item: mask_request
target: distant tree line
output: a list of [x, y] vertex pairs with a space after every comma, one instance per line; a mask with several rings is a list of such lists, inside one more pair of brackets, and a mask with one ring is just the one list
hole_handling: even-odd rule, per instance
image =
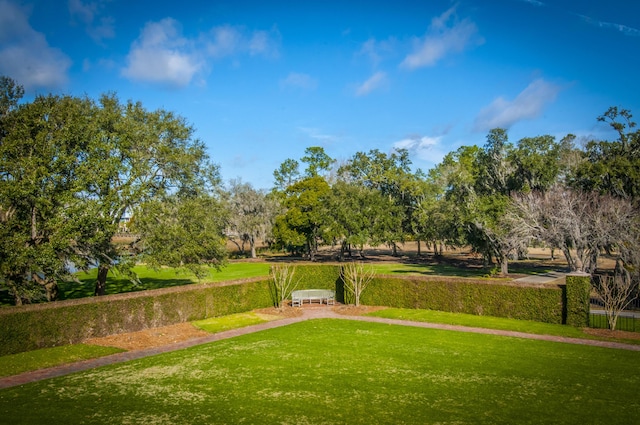
[[[487, 264], [498, 263], [501, 274], [507, 274], [509, 261], [524, 256], [534, 241], [564, 255], [572, 271], [595, 273], [599, 255], [606, 252], [616, 260], [615, 279], [634, 289], [639, 280], [640, 250], [640, 135], [629, 111], [612, 107], [599, 118], [617, 131], [616, 141], [591, 141], [579, 147], [573, 134], [558, 140], [548, 134], [510, 142], [506, 129], [491, 129], [483, 146], [461, 146], [428, 171], [414, 170], [407, 150], [358, 152], [340, 164], [319, 147], [308, 147], [302, 159], [286, 159], [274, 172], [274, 187], [269, 193], [235, 179], [225, 187], [220, 180], [218, 166], [212, 163], [202, 142], [194, 138], [194, 129], [181, 117], [164, 110], [148, 111], [139, 103], [119, 101], [115, 94], [105, 94], [96, 101], [85, 97], [42, 95], [29, 102], [21, 102], [24, 92], [11, 78], [0, 78], [0, 285], [9, 290], [18, 304], [42, 297], [55, 300], [57, 281], [70, 278], [70, 265], [78, 269], [98, 268], [95, 295], [105, 294], [106, 276], [114, 268], [126, 273], [133, 262], [143, 261], [153, 266], [185, 267], [201, 276], [209, 265], [222, 265], [227, 255], [225, 244], [228, 240], [255, 258], [257, 241], [266, 240], [272, 248], [315, 259], [321, 245], [338, 246], [341, 259], [363, 256], [365, 246], [389, 245], [395, 255], [403, 242], [418, 241], [419, 254], [428, 249], [441, 256], [444, 247], [470, 246]], [[126, 246], [113, 243], [121, 219], [128, 215], [138, 239]]]

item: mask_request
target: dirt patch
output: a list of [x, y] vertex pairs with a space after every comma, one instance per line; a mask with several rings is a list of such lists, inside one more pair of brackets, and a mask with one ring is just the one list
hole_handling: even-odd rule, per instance
[[285, 306], [281, 308], [270, 307], [272, 308], [266, 308], [254, 310], [255, 313], [262, 314], [270, 316], [278, 316], [282, 318], [286, 318], [297, 317], [302, 316], [303, 312], [301, 308], [296, 308], [288, 306]]
[[132, 351], [163, 346], [209, 335], [209, 333], [197, 328], [190, 323], [182, 323], [163, 327], [148, 329], [136, 332], [114, 335], [98, 338], [92, 338], [85, 341], [86, 344], [114, 347], [120, 348], [128, 351]]
[[339, 314], [352, 316], [357, 315], [363, 315], [372, 312], [388, 308], [381, 306], [367, 306], [363, 305], [359, 306], [349, 305], [341, 305], [333, 308], [334, 311]]
[[636, 332], [618, 331], [619, 330], [613, 331], [606, 329], [583, 328], [583, 330], [585, 333], [599, 337], [621, 340], [640, 340], [640, 333]]

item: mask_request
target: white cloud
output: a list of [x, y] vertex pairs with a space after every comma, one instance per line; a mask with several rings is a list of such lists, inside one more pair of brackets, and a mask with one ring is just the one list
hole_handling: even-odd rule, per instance
[[322, 144], [329, 144], [337, 141], [341, 138], [338, 136], [324, 133], [320, 130], [316, 128], [304, 127], [297, 128], [304, 133], [308, 137]]
[[425, 136], [412, 136], [396, 142], [393, 145], [394, 149], [405, 149], [415, 156], [419, 159], [434, 164], [438, 163], [441, 161], [445, 154], [440, 144], [442, 136], [433, 137]]
[[365, 42], [357, 53], [357, 55], [364, 56], [368, 58], [374, 67], [377, 67], [383, 59], [393, 53], [395, 41], [392, 37], [386, 40], [378, 41], [374, 38], [370, 38]]
[[12, 3], [0, 0], [0, 52], [0, 73], [10, 77], [29, 91], [39, 88], [58, 88], [67, 83], [67, 72], [72, 62], [61, 50], [51, 47], [42, 33], [36, 31], [29, 25], [27, 11]]
[[209, 55], [217, 58], [227, 56], [235, 53], [239, 48], [242, 42], [242, 35], [239, 30], [229, 25], [225, 25], [223, 26], [215, 27], [210, 32], [211, 38], [207, 43], [207, 50]]
[[379, 71], [374, 73], [371, 77], [357, 87], [355, 91], [356, 96], [363, 96], [368, 94], [380, 87], [385, 83], [387, 78], [385, 72]]
[[478, 131], [484, 131], [496, 128], [508, 128], [518, 121], [537, 117], [549, 103], [553, 102], [560, 90], [559, 86], [540, 79], [537, 79], [527, 86], [515, 99], [510, 101], [500, 97], [496, 98], [493, 102], [486, 107], [482, 109], [476, 118], [474, 128]]
[[194, 50], [191, 42], [182, 36], [181, 25], [175, 20], [171, 18], [166, 18], [158, 22], [151, 22], [146, 24], [139, 38], [133, 43], [127, 58], [127, 67], [122, 70], [122, 75], [133, 80], [166, 84], [175, 87], [183, 87], [189, 84], [197, 73], [203, 69], [204, 64]]
[[253, 56], [257, 55], [276, 58], [279, 54], [280, 34], [276, 27], [269, 31], [254, 31], [248, 43], [249, 53]]
[[[225, 25], [215, 27], [192, 38], [183, 36], [181, 23], [172, 18], [166, 18], [160, 21], [147, 23], [141, 32], [139, 38], [132, 43], [127, 59], [127, 66], [121, 71], [122, 75], [129, 79], [163, 84], [172, 87], [186, 87], [198, 76], [209, 70], [211, 62], [229, 57], [235, 66], [239, 66], [238, 57], [243, 54], [252, 56], [277, 57], [279, 53], [280, 34], [275, 27], [268, 31], [248, 31], [244, 27]], [[198, 83], [205, 83], [201, 77]]]
[[429, 28], [425, 36], [414, 40], [414, 47], [413, 52], [406, 56], [400, 65], [400, 67], [411, 70], [422, 67], [431, 66], [435, 65], [438, 61], [450, 53], [462, 51], [469, 46], [482, 44], [484, 41], [478, 34], [477, 28], [474, 23], [467, 19], [459, 21], [455, 17], [455, 6], [446, 11], [441, 15], [433, 19]]
[[[113, 18], [109, 17], [99, 17], [105, 1], [93, 1], [89, 3], [85, 3], [81, 0], [68, 0], [68, 6], [69, 12], [72, 18], [77, 19], [85, 25], [87, 33], [93, 40], [99, 43], [106, 38], [111, 38], [115, 37], [114, 22]], [[94, 23], [97, 19], [99, 23]]]
[[314, 90], [317, 86], [317, 80], [307, 74], [291, 72], [286, 78], [280, 80], [280, 87], [289, 87], [298, 88], [306, 90]]
[[208, 34], [202, 37], [206, 46], [207, 53], [214, 58], [220, 58], [239, 54], [243, 53], [247, 53], [252, 56], [279, 57], [280, 32], [275, 27], [269, 31], [257, 30], [251, 32], [239, 26], [224, 25], [212, 28]]

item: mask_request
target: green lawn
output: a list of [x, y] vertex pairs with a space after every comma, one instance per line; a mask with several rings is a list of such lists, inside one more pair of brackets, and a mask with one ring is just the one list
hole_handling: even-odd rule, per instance
[[388, 263], [373, 263], [372, 266], [374, 271], [379, 274], [418, 275], [441, 276], [474, 277], [483, 277], [487, 275], [487, 270], [470, 268], [460, 268], [444, 264], [418, 264], [396, 263]]
[[228, 330], [235, 329], [262, 323], [279, 318], [278, 316], [272, 316], [260, 314], [253, 312], [247, 312], [218, 317], [215, 317], [192, 322], [195, 326], [205, 331], [212, 333], [216, 333]]
[[42, 369], [68, 363], [100, 357], [124, 351], [118, 348], [79, 344], [69, 345], [42, 349], [0, 357], [0, 377], [15, 375], [25, 372], [35, 370]]
[[50, 423], [120, 424], [125, 423], [158, 424], [233, 423], [312, 423], [337, 424], [496, 423], [621, 424], [636, 423], [640, 404], [636, 391], [640, 386], [640, 375], [637, 371], [640, 352], [511, 338], [342, 320], [323, 319], [307, 321], [175, 352], [93, 370], [0, 391], [0, 415], [4, 423], [19, 424]]
[[591, 338], [586, 334], [580, 329], [574, 327], [563, 325], [503, 318], [485, 316], [481, 316], [459, 313], [452, 313], [432, 310], [390, 308], [370, 313], [368, 315], [377, 317], [435, 323], [504, 330], [535, 334], [561, 336], [575, 338]]
[[[170, 268], [164, 268], [156, 270], [143, 266], [137, 266], [132, 269], [137, 275], [140, 281], [136, 284], [124, 276], [110, 273], [107, 284], [107, 294], [112, 294], [153, 289], [190, 284], [200, 282], [193, 274]], [[269, 275], [269, 264], [265, 262], [230, 262], [218, 272], [214, 267], [210, 269], [209, 276], [203, 279], [202, 282], [219, 282]], [[82, 272], [78, 273], [79, 282], [66, 282], [60, 284], [60, 299], [69, 299], [93, 296], [95, 279], [98, 271], [94, 269], [86, 273]]]

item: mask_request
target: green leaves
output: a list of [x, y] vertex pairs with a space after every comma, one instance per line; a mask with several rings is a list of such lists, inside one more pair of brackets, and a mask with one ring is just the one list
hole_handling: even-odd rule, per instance
[[[121, 219], [143, 203], [157, 201], [174, 195], [194, 199], [212, 194], [219, 184], [218, 167], [210, 163], [202, 142], [193, 138], [194, 129], [182, 118], [166, 110], [148, 111], [139, 103], [128, 102], [123, 105], [114, 94], [104, 94], [97, 103], [91, 99], [66, 96], [39, 96], [29, 103], [16, 105], [23, 91], [4, 77], [0, 82], [0, 217], [3, 223], [0, 233], [0, 282], [12, 289], [17, 303], [30, 300], [18, 294], [35, 282], [47, 289], [47, 299], [53, 299], [56, 281], [65, 275], [70, 262], [83, 268], [97, 263], [105, 270], [117, 264], [124, 268], [128, 252], [113, 244], [112, 240]], [[215, 234], [216, 247], [202, 245], [180, 260], [186, 264], [225, 257], [220, 251], [221, 225], [216, 225], [215, 230], [202, 232], [207, 235]], [[105, 272], [98, 275], [97, 294], [104, 294]], [[184, 221], [185, 231], [195, 233], [190, 222]], [[203, 206], [194, 204], [191, 219], [202, 219], [192, 215]], [[185, 221], [189, 218], [186, 210], [180, 210]], [[166, 213], [160, 207], [153, 212]], [[198, 239], [186, 238], [190, 243]], [[168, 261], [174, 258], [160, 256]]]
[[211, 197], [182, 198], [174, 196], [165, 199], [148, 201], [135, 210], [135, 218], [133, 230], [140, 233], [142, 249], [141, 259], [152, 267], [168, 266], [178, 268], [186, 268], [200, 278], [207, 276], [209, 272], [208, 266], [213, 265], [219, 268], [226, 257], [224, 231], [226, 216], [220, 202]]

